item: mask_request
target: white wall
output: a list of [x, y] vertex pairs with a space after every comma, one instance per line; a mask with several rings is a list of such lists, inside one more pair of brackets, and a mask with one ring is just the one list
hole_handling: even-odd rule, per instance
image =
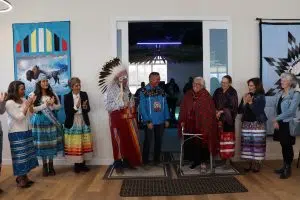
[[[71, 39], [72, 75], [79, 76], [82, 80], [83, 89], [87, 91], [89, 95], [92, 108], [93, 108], [90, 114], [92, 129], [95, 134], [96, 156], [92, 163], [107, 164], [112, 161], [112, 151], [109, 133], [108, 122], [108, 116], [104, 109], [103, 99], [97, 86], [97, 73], [100, 69], [102, 64], [113, 56], [113, 38], [117, 35], [112, 32], [113, 21], [118, 17], [131, 17], [144, 18], [172, 16], [212, 16], [229, 16], [232, 22], [233, 38], [233, 84], [240, 93], [245, 91], [245, 82], [248, 78], [259, 75], [259, 40], [258, 23], [254, 18], [259, 17], [282, 18], [300, 18], [299, 8], [300, 4], [300, 0], [253, 0], [249, 1], [241, 0], [229, 0], [225, 1], [215, 0], [166, 0], [162, 1], [158, 0], [147, 1], [135, 0], [129, 0], [125, 1], [115, 0], [106, 1], [102, 0], [91, 0], [87, 1], [71, 0], [10, 0], [14, 7], [12, 12], [0, 15], [0, 65], [1, 69], [0, 80], [0, 91], [6, 90], [9, 82], [13, 80], [13, 74], [12, 23], [18, 23], [52, 21], [71, 20]], [[4, 152], [3, 156], [5, 160], [10, 159], [9, 147], [7, 139], [7, 135], [4, 135]], [[6, 116], [0, 116], [4, 126], [4, 133], [8, 132], [5, 121]]]

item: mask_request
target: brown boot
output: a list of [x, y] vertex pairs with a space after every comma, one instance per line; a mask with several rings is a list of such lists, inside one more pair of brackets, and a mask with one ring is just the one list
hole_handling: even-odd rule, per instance
[[34, 182], [35, 184], [35, 182], [29, 179], [27, 175], [25, 175], [25, 178], [28, 183], [28, 184], [32, 185]]
[[91, 170], [86, 166], [85, 161], [81, 163], [80, 164], [80, 171], [87, 172]]
[[53, 162], [49, 162], [49, 176], [55, 176], [56, 174], [55, 170], [54, 169]]
[[19, 176], [18, 178], [17, 176], [16, 183], [17, 181], [17, 186], [21, 188], [28, 188], [32, 185], [28, 184], [27, 180], [26, 182], [26, 178], [23, 176]]
[[43, 176], [46, 177], [49, 175], [48, 167], [47, 163], [43, 163]]
[[75, 162], [74, 167], [73, 169], [75, 173], [80, 173], [80, 163], [76, 163]]

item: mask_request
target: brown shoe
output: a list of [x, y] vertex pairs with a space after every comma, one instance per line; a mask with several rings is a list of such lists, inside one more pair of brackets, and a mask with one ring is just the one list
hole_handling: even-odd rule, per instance
[[[30, 186], [31, 185], [34, 183], [35, 183], [35, 182], [29, 179], [27, 175], [25, 175], [24, 178]], [[17, 176], [16, 181], [18, 184], [19, 182], [19, 180]]]
[[29, 188], [31, 186], [26, 180], [24, 176], [19, 176], [18, 178], [17, 176], [16, 183], [17, 181], [17, 186], [21, 188]]
[[73, 169], [75, 173], [80, 173], [81, 169], [80, 171], [80, 163], [75, 163]]
[[29, 185], [30, 184], [31, 185], [35, 183], [35, 182], [29, 179], [27, 175], [25, 175], [25, 178]]
[[121, 167], [115, 169], [117, 174], [124, 174], [124, 169]]
[[87, 172], [91, 170], [86, 166], [85, 162], [81, 163], [80, 163], [79, 167], [80, 165], [80, 171]]
[[43, 176], [46, 177], [49, 175], [48, 167], [47, 163], [44, 163], [43, 166]]
[[53, 162], [49, 162], [49, 176], [55, 176], [56, 174], [55, 170], [54, 169]]

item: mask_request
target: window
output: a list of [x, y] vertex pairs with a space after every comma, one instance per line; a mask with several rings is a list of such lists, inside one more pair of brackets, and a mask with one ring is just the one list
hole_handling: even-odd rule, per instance
[[145, 82], [145, 84], [149, 84], [149, 74], [152, 72], [156, 72], [160, 73], [160, 77], [162, 82], [163, 80], [166, 84], [167, 82], [167, 61], [163, 61], [159, 55], [158, 57], [154, 59], [150, 64], [150, 62], [143, 64], [130, 64], [129, 67], [129, 90], [130, 88], [131, 93], [135, 93], [137, 89], [141, 87], [141, 82]]

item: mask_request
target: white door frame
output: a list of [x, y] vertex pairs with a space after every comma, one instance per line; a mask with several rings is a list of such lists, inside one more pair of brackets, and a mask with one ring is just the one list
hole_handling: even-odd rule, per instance
[[[152, 17], [118, 17], [112, 20], [112, 35], [115, 37], [112, 37], [112, 50], [111, 55], [116, 58], [117, 54], [117, 35], [116, 37], [117, 30], [117, 26], [118, 22], [151, 22], [149, 21], [161, 22], [168, 21], [193, 22], [201, 21], [203, 24], [203, 38], [209, 38], [208, 28], [215, 28], [213, 27], [223, 28], [221, 27], [227, 28], [228, 46], [228, 74], [234, 78], [232, 72], [233, 72], [232, 57], [232, 23], [230, 17], [223, 16], [219, 17], [209, 16], [164, 16], [160, 17], [154, 16]], [[208, 91], [210, 90], [210, 55], [209, 48], [205, 50], [207, 51], [203, 51], [203, 76], [205, 80]], [[209, 41], [203, 40], [203, 48], [209, 47]], [[128, 57], [123, 61], [128, 62], [129, 56], [128, 58], [129, 53], [124, 55]], [[127, 44], [121, 48], [127, 48], [129, 52], [129, 45]], [[125, 38], [123, 33], [122, 35], [122, 42]], [[128, 27], [125, 29], [128, 35]], [[121, 57], [123, 58], [123, 52]], [[226, 24], [226, 26], [223, 25]]]
[[206, 83], [206, 87], [209, 92], [210, 90], [210, 54], [211, 56], [210, 49], [210, 30], [215, 29], [226, 29], [227, 31], [227, 38], [228, 62], [228, 66], [227, 71], [229, 75], [232, 75], [232, 45], [231, 28], [229, 27], [229, 23], [226, 21], [203, 21], [202, 23], [203, 37], [203, 77]]

